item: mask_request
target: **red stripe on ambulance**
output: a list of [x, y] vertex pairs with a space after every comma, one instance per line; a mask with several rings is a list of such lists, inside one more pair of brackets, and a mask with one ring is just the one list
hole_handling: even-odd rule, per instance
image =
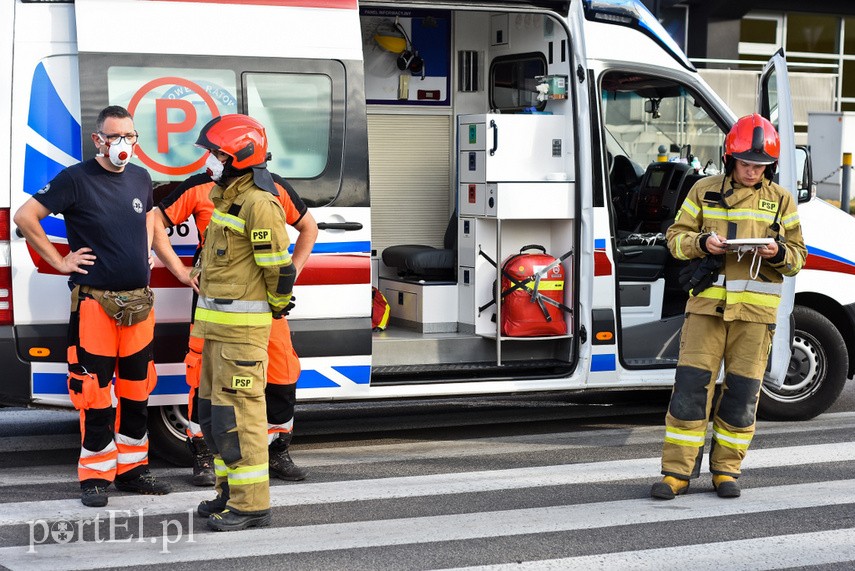
[[608, 276], [612, 275], [612, 265], [605, 251], [597, 249], [594, 253], [594, 266], [595, 276]]

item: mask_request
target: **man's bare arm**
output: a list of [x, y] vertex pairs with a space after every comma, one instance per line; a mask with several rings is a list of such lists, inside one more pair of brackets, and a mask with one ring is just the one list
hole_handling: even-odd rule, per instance
[[41, 220], [49, 215], [50, 211], [34, 198], [30, 198], [18, 209], [13, 218], [14, 222], [29, 243], [43, 259], [55, 269], [64, 274], [76, 273], [87, 274], [85, 266], [95, 265], [96, 256], [90, 253], [92, 248], [83, 247], [63, 257], [53, 244], [49, 240], [40, 223]]
[[292, 256], [292, 260], [298, 276], [311, 253], [318, 236], [318, 228], [315, 220], [311, 213], [307, 211], [303, 217], [293, 227], [300, 233], [294, 245], [294, 251]]
[[172, 247], [165, 229], [168, 225], [168, 221], [159, 208], [155, 207], [153, 210], [156, 221], [154, 225], [154, 231], [153, 248], [158, 257], [174, 276], [182, 283], [191, 287], [198, 293], [198, 276], [191, 277], [192, 268], [185, 266]]

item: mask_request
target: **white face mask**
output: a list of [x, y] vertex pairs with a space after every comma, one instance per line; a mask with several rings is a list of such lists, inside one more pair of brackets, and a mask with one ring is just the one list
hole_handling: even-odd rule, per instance
[[[133, 154], [134, 145], [129, 144], [123, 138], [118, 144], [112, 145], [108, 144], [101, 138], [102, 143], [107, 145], [109, 158], [112, 164], [117, 167], [123, 167], [129, 162]], [[103, 156], [103, 154], [99, 154], [98, 156]]]
[[224, 170], [224, 166], [210, 151], [205, 162], [207, 172], [213, 181], [218, 182], [221, 178]]

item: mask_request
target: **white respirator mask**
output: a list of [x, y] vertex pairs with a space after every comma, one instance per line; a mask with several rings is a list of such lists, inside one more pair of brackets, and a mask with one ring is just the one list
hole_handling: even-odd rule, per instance
[[224, 164], [211, 153], [209, 152], [205, 162], [206, 172], [214, 182], [219, 182], [224, 172]]
[[[128, 164], [133, 155], [134, 145], [129, 144], [123, 139], [120, 140], [118, 144], [112, 145], [108, 143], [101, 137], [102, 144], [105, 144], [108, 148], [108, 155], [112, 164], [117, 167], [122, 167]], [[98, 156], [104, 156], [103, 153], [99, 153]]]

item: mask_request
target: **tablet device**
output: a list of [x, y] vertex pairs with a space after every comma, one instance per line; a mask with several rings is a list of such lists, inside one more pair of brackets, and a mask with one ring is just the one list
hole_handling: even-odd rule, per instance
[[762, 247], [775, 241], [773, 238], [745, 238], [741, 239], [727, 239], [726, 246], [728, 250], [746, 249]]

